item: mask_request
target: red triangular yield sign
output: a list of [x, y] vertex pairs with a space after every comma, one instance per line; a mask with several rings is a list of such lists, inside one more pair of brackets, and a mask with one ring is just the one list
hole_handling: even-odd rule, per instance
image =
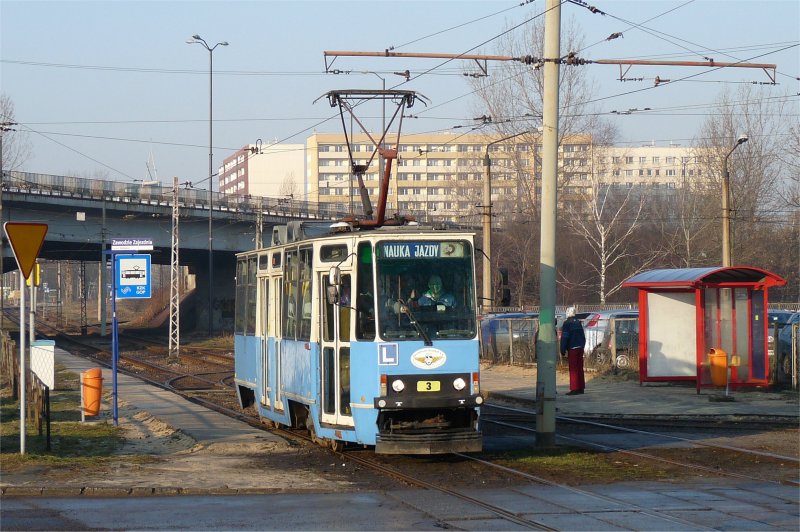
[[40, 223], [6, 222], [4, 225], [4, 229], [13, 251], [19, 268], [26, 280], [29, 277], [42, 246], [48, 229], [48, 225]]

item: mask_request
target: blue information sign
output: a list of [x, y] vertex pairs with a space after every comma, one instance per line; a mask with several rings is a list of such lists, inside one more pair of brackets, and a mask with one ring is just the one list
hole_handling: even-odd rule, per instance
[[151, 298], [151, 256], [148, 254], [135, 254], [127, 255], [115, 254], [116, 282], [116, 298], [120, 299], [137, 298]]

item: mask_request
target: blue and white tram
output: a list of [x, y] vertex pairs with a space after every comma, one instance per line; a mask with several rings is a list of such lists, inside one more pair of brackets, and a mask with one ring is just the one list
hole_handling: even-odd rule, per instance
[[[238, 398], [243, 409], [254, 404], [263, 420], [287, 426], [305, 427], [318, 442], [339, 449], [347, 442], [374, 446], [377, 453], [425, 454], [481, 451], [482, 441], [479, 425], [480, 383], [473, 245], [473, 233], [424, 229], [417, 226], [395, 226], [298, 239], [237, 255], [235, 339], [235, 371]], [[435, 276], [449, 296], [446, 304], [422, 297]], [[276, 227], [275, 235], [288, 234]]]

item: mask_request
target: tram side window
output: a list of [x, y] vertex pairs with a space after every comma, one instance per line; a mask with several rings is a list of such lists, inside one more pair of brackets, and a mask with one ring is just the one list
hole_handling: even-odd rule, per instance
[[[322, 298], [321, 300], [323, 309], [322, 318], [322, 340], [328, 342], [334, 341], [334, 310], [336, 307], [334, 304], [328, 303], [326, 299]], [[327, 293], [327, 290], [330, 285], [328, 277], [324, 275], [322, 276], [323, 294]]]
[[295, 338], [296, 332], [296, 321], [297, 317], [296, 308], [298, 269], [299, 263], [297, 250], [286, 251], [284, 266], [284, 289], [283, 293], [284, 297], [283, 305], [284, 311], [284, 318], [282, 334], [284, 338]]
[[234, 321], [235, 325], [235, 333], [240, 335], [244, 334], [245, 328], [246, 315], [247, 273], [247, 259], [240, 259], [237, 261], [236, 282], [236, 294], [235, 317]]
[[284, 338], [291, 338], [303, 340], [310, 340], [312, 307], [312, 249], [290, 250], [286, 252], [284, 274], [284, 321], [283, 334]]
[[374, 291], [373, 272], [372, 247], [370, 243], [365, 242], [359, 244], [357, 256], [358, 258], [357, 281], [357, 296], [356, 301], [357, 317], [356, 337], [359, 339], [374, 340], [376, 334], [375, 329]]
[[257, 259], [254, 257], [248, 260], [247, 273], [247, 283], [246, 312], [245, 335], [255, 335], [256, 325], [257, 295]]
[[343, 342], [350, 342], [350, 326], [351, 318], [350, 318], [352, 310], [351, 305], [351, 275], [342, 275], [341, 297], [339, 303], [340, 325], [339, 336], [339, 340]]
[[299, 266], [300, 270], [300, 275], [299, 308], [301, 312], [299, 319], [298, 339], [309, 340], [311, 331], [312, 311], [312, 259], [313, 253], [311, 248], [306, 249], [301, 249], [299, 255], [300, 262]]

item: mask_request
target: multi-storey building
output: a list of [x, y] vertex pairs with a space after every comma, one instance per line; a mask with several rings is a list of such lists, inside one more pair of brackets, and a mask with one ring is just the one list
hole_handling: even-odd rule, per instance
[[249, 144], [227, 157], [218, 171], [219, 192], [229, 194], [280, 197], [294, 197], [302, 200], [306, 192], [305, 149], [304, 144], [275, 144], [267, 146]]
[[[441, 134], [407, 134], [402, 136], [388, 192], [387, 211], [414, 215], [423, 220], [448, 220], [479, 224], [482, 210], [482, 190], [486, 170], [484, 163], [487, 145], [495, 139], [485, 135]], [[357, 181], [351, 180], [349, 152], [341, 134], [315, 134], [308, 139], [309, 199], [325, 203], [332, 203], [357, 214], [362, 212]], [[531, 146], [522, 143], [510, 145], [492, 145], [489, 152], [492, 162], [492, 202], [518, 202], [521, 184], [530, 180], [536, 166]], [[351, 141], [356, 164], [366, 164], [374, 149], [367, 135], [356, 135]], [[372, 198], [376, 198], [383, 170], [379, 171], [379, 161], [376, 155], [364, 176], [364, 183]], [[393, 139], [388, 139], [386, 145], [392, 145]]]
[[[491, 162], [491, 198], [494, 217], [497, 222], [515, 220], [517, 214], [529, 212], [539, 202], [541, 193], [541, 138], [520, 136], [509, 142], [495, 142], [499, 137], [481, 134], [406, 134], [402, 136], [388, 189], [387, 213], [411, 214], [422, 220], [448, 220], [473, 225], [480, 224], [483, 208], [483, 188], [486, 175], [485, 159], [487, 152]], [[221, 192], [285, 197], [290, 194], [345, 212], [363, 214], [357, 179], [352, 173], [350, 155], [343, 134], [315, 133], [307, 139], [306, 145], [278, 145], [270, 147], [273, 158], [251, 154], [253, 146], [247, 146], [227, 159], [221, 173]], [[664, 192], [708, 179], [708, 159], [697, 156], [695, 149], [680, 146], [594, 147], [589, 136], [576, 135], [563, 140], [559, 149], [559, 203], [585, 203], [601, 185], [628, 188], [636, 187], [645, 192]], [[377, 154], [373, 157], [374, 146], [366, 134], [350, 137], [350, 149], [356, 164], [368, 166], [362, 180], [374, 205], [377, 201], [384, 165]], [[278, 154], [292, 154], [289, 164], [278, 167]], [[385, 145], [393, 147], [393, 139], [388, 138]], [[304, 175], [306, 179], [287, 179]], [[305, 154], [300, 162], [297, 154]]]
[[598, 178], [604, 182], [623, 184], [628, 187], [641, 186], [669, 188], [679, 188], [691, 183], [697, 183], [707, 179], [709, 158], [696, 148], [690, 148], [674, 145], [663, 147], [646, 145], [638, 147], [607, 147], [599, 160]]

